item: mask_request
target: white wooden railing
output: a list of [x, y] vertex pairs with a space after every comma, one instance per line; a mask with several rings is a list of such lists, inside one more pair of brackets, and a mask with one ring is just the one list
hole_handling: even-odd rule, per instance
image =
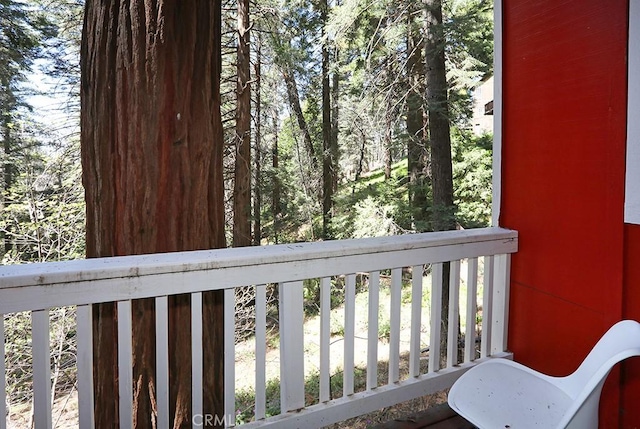
[[[200, 306], [202, 291], [225, 290], [225, 424], [235, 426], [234, 288], [253, 284], [256, 289], [255, 321], [255, 420], [242, 427], [319, 427], [448, 388], [465, 371], [480, 360], [507, 356], [508, 297], [510, 254], [517, 250], [517, 232], [498, 228], [419, 234], [378, 238], [136, 256], [0, 267], [0, 315], [30, 310], [32, 323], [33, 383], [33, 415], [36, 429], [52, 427], [49, 334], [49, 308], [77, 305], [77, 382], [79, 393], [79, 428], [93, 428], [91, 303], [118, 301], [120, 408], [121, 428], [132, 426], [131, 299], [156, 297], [158, 427], [169, 427], [168, 384], [168, 338], [167, 295], [192, 293], [193, 415], [193, 427], [204, 427], [207, 422], [202, 414], [202, 350]], [[303, 280], [319, 279], [321, 286], [319, 356], [320, 386], [318, 404], [305, 406]], [[268, 284], [279, 284], [279, 312], [281, 415], [267, 417], [265, 404], [266, 326], [265, 290]], [[331, 368], [330, 291], [331, 281], [340, 276], [344, 281], [343, 397], [331, 400], [330, 386]], [[377, 373], [381, 271], [384, 285], [389, 285], [389, 297], [388, 381], [379, 385]], [[419, 364], [429, 356], [440, 356], [440, 303], [443, 265], [450, 261], [449, 340], [444, 369], [439, 358], [429, 359], [427, 366]], [[401, 319], [403, 295], [403, 271], [411, 274], [410, 319], [408, 347], [409, 375], [402, 380], [399, 369], [401, 358]], [[366, 354], [366, 389], [356, 393], [354, 378], [356, 355]], [[0, 429], [5, 429], [5, 350], [4, 346], [0, 352]], [[366, 348], [362, 351], [355, 347], [356, 315], [367, 314]], [[368, 273], [366, 309], [356, 306], [356, 273]], [[458, 362], [458, 320], [464, 320], [464, 358]], [[431, 296], [430, 320], [423, 316], [423, 295]], [[0, 343], [4, 344], [4, 327], [0, 327]], [[478, 347], [476, 332], [482, 332]], [[481, 305], [481, 321], [476, 323]], [[422, 286], [428, 276], [432, 281]]]

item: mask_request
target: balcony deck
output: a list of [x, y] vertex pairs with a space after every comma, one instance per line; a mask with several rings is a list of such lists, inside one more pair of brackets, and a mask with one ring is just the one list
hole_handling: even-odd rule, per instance
[[394, 420], [375, 426], [373, 429], [473, 429], [476, 427], [458, 415], [445, 403], [414, 415], [408, 416], [406, 418]]

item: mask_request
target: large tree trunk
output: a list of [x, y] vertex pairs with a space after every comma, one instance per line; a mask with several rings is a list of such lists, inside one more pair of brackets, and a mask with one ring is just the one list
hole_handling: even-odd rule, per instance
[[262, 180], [262, 119], [261, 78], [262, 40], [258, 34], [256, 47], [255, 80], [256, 105], [255, 138], [255, 178], [254, 193], [255, 197], [253, 209], [253, 241], [254, 245], [260, 245], [262, 236], [261, 216], [262, 196], [262, 190], [261, 186]]
[[[90, 1], [86, 5], [81, 52], [81, 140], [83, 175], [87, 208], [87, 257], [98, 257], [215, 248], [225, 246], [224, 226], [222, 163], [222, 127], [220, 115], [220, 2], [207, 0], [168, 0], [157, 3]], [[95, 418], [97, 428], [113, 428], [119, 425], [117, 398], [117, 333], [116, 304], [94, 305], [94, 362]], [[191, 358], [190, 295], [177, 295], [169, 299], [170, 415], [175, 428], [191, 426]], [[155, 427], [155, 317], [153, 299], [133, 302], [134, 423], [137, 428]], [[204, 293], [204, 412], [223, 418], [223, 326], [222, 295], [218, 292]]]
[[[9, 113], [2, 114], [2, 143], [0, 146], [2, 153], [0, 159], [0, 167], [2, 170], [0, 173], [0, 211], [10, 202], [6, 200], [13, 182], [13, 171], [14, 166], [11, 162], [11, 157], [12, 139], [10, 123], [11, 118]], [[0, 259], [11, 249], [11, 238], [4, 232], [0, 232]]]
[[[426, 25], [425, 54], [428, 116], [431, 157], [433, 201], [433, 230], [438, 231], [455, 229], [455, 209], [453, 203], [453, 188], [450, 128], [447, 93], [448, 89], [446, 77], [444, 48], [445, 44], [442, 22], [442, 7], [441, 0], [426, 0]], [[443, 269], [442, 312], [441, 351], [446, 352], [448, 325], [449, 293], [449, 283], [450, 263], [445, 263]]]
[[387, 180], [391, 178], [392, 164], [393, 160], [392, 155], [392, 146], [393, 142], [392, 135], [392, 125], [393, 127], [392, 119], [391, 104], [388, 97], [387, 98], [385, 114], [385, 126], [384, 149], [384, 175]]
[[272, 200], [271, 200], [273, 219], [273, 229], [274, 241], [277, 245], [279, 241], [280, 221], [282, 207], [280, 199], [282, 186], [278, 175], [279, 173], [279, 156], [278, 139], [279, 133], [278, 120], [278, 112], [274, 109], [272, 112], [273, 134], [273, 139], [271, 151], [272, 155], [272, 176], [273, 180], [272, 187]]
[[[331, 144], [330, 151], [331, 149], [333, 167], [332, 182], [334, 194], [338, 189], [340, 152], [338, 143], [339, 127], [339, 90], [340, 74], [339, 70], [335, 70], [332, 77], [331, 100]], [[336, 66], [339, 64], [338, 46], [334, 48]]]
[[447, 92], [448, 88], [446, 77], [444, 48], [445, 44], [442, 22], [442, 9], [441, 0], [427, 0], [427, 17], [425, 46], [426, 78], [426, 91], [428, 111], [429, 131], [433, 188], [433, 230], [438, 231], [455, 229], [455, 212], [453, 202], [453, 189], [450, 127]]
[[407, 72], [408, 88], [406, 122], [408, 137], [408, 151], [409, 200], [412, 210], [414, 227], [419, 231], [423, 231], [427, 229], [428, 194], [427, 189], [428, 184], [426, 167], [427, 157], [426, 124], [425, 112], [423, 107], [424, 79], [424, 67], [422, 51], [423, 45], [420, 29], [415, 18], [415, 6], [409, 9], [407, 44]]
[[322, 203], [323, 225], [323, 239], [329, 239], [331, 234], [330, 227], [332, 214], [333, 200], [333, 181], [334, 171], [332, 147], [331, 96], [330, 87], [329, 64], [329, 50], [328, 43], [324, 29], [328, 16], [328, 5], [327, 0], [320, 1], [321, 16], [321, 20], [323, 24], [322, 36], [323, 40], [322, 49], [322, 125], [323, 147], [323, 196]]
[[250, 55], [249, 1], [250, 0], [238, 0], [237, 30], [238, 34], [237, 51], [237, 80], [236, 131], [235, 142], [236, 150], [233, 202], [233, 246], [238, 247], [251, 245], [251, 150], [251, 114]]
[[[384, 173], [387, 180], [391, 178], [391, 174], [393, 159], [393, 154], [392, 150], [393, 142], [393, 116], [391, 94], [387, 93], [385, 96], [385, 126], [384, 149]], [[393, 79], [392, 61], [391, 57], [387, 57], [385, 63], [385, 76], [387, 83], [387, 88], [391, 89], [393, 84]]]

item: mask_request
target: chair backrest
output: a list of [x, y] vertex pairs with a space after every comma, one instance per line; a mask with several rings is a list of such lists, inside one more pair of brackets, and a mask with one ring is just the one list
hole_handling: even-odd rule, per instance
[[640, 323], [632, 320], [625, 320], [617, 323], [609, 329], [597, 343], [576, 371], [572, 374], [563, 378], [559, 384], [574, 400], [572, 407], [568, 410], [563, 419], [564, 424], [558, 427], [582, 427], [575, 422], [587, 422], [596, 420], [600, 394], [606, 377], [616, 363], [633, 356], [640, 356]]

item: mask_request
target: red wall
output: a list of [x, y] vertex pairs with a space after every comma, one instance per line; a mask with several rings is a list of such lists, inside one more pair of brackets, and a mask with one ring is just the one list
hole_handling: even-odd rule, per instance
[[[519, 230], [519, 250], [512, 260], [512, 273], [509, 346], [516, 360], [550, 374], [564, 375], [573, 371], [605, 330], [623, 317], [625, 230], [623, 220], [626, 131], [628, 2], [592, 0], [510, 0], [503, 4], [503, 87], [504, 91], [502, 189], [500, 226]], [[619, 392], [617, 371], [611, 376], [602, 398], [601, 427], [618, 427]]]

